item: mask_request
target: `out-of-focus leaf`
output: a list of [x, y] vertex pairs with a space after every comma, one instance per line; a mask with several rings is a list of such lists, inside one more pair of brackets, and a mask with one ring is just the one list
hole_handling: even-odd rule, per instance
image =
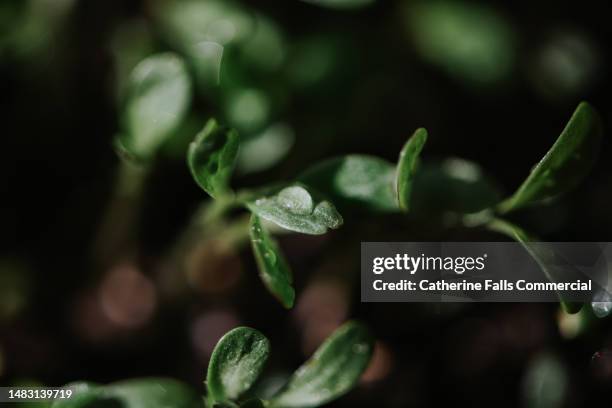
[[396, 184], [399, 207], [404, 211], [408, 211], [410, 207], [410, 203], [412, 188], [412, 182], [416, 169], [419, 154], [427, 140], [428, 135], [425, 128], [418, 128], [405, 144], [401, 151], [397, 167], [396, 176]]
[[282, 123], [277, 123], [267, 128], [261, 133], [243, 142], [242, 142], [237, 161], [237, 171], [244, 174], [265, 170], [277, 163], [288, 153], [293, 145], [295, 139], [293, 130], [287, 125]]
[[444, 1], [422, 1], [406, 3], [408, 28], [418, 52], [429, 62], [440, 67], [454, 77], [476, 84], [488, 84], [504, 78], [509, 74], [514, 63], [515, 53], [514, 36], [512, 30], [505, 20], [491, 8], [476, 2]]
[[599, 153], [602, 136], [601, 122], [598, 114], [587, 102], [581, 102], [573, 114], [560, 136], [543, 158], [533, 169], [527, 178], [514, 194], [499, 205], [499, 211], [503, 213], [518, 209], [539, 202], [556, 197], [572, 189], [584, 179], [592, 167]]
[[309, 168], [298, 177], [299, 181], [315, 189], [331, 199], [336, 204], [343, 208], [359, 208], [374, 211], [396, 211], [398, 207], [394, 184], [396, 175], [396, 169], [394, 165], [377, 157], [355, 154], [326, 160]]
[[411, 205], [411, 210], [418, 213], [435, 214], [447, 212], [464, 214], [477, 212], [497, 204], [502, 196], [497, 186], [481, 169], [476, 163], [457, 158], [450, 158], [438, 163], [430, 163], [426, 162], [420, 163], [418, 171], [414, 175], [412, 184]]
[[308, 190], [303, 186], [296, 184], [282, 189], [276, 193], [250, 200], [245, 204], [253, 213], [286, 229], [297, 232], [316, 235], [323, 234], [330, 228], [334, 229], [340, 227], [344, 221], [332, 203], [325, 200], [316, 200]]
[[73, 396], [69, 399], [56, 399], [51, 408], [164, 408], [170, 406], [174, 408], [202, 408], [202, 398], [196, 392], [186, 385], [175, 380], [162, 378], [145, 378], [122, 381], [103, 386], [87, 383], [74, 383], [66, 386], [73, 390]]
[[119, 101], [124, 100], [130, 78], [130, 74], [139, 62], [143, 60], [154, 52], [154, 42], [152, 30], [147, 21], [143, 19], [130, 20], [122, 24], [113, 32], [110, 44], [111, 51], [113, 56], [116, 87], [116, 95]]
[[168, 407], [179, 408], [202, 408], [202, 398], [192, 389], [188, 386], [182, 383], [172, 379], [162, 378], [144, 378], [142, 379], [135, 379], [116, 382], [104, 387], [104, 396], [108, 398], [112, 398], [120, 401], [121, 405], [117, 406], [123, 408], [164, 408]]
[[103, 395], [103, 388], [96, 384], [85, 382], [78, 382], [65, 385], [63, 388], [72, 390], [72, 394], [70, 398], [64, 399], [55, 399], [50, 408], [82, 408], [98, 406], [103, 407], [107, 406], [101, 402], [108, 401], [108, 406], [112, 406], [111, 404], [113, 401], [117, 405], [117, 401], [112, 400], [112, 398], [105, 398]]
[[263, 227], [258, 217], [253, 215], [251, 219], [250, 228], [250, 234], [252, 246], [260, 274], [262, 280], [270, 292], [287, 308], [291, 308], [294, 305], [295, 293], [292, 283], [292, 274], [288, 264], [274, 239], [269, 234]]
[[354, 322], [348, 322], [333, 333], [319, 348], [310, 359], [297, 370], [286, 385], [270, 402], [271, 407], [285, 408], [298, 407], [315, 407], [326, 403], [346, 393], [356, 384], [369, 362], [373, 351], [374, 341], [367, 329], [361, 324]]
[[118, 141], [123, 148], [135, 157], [144, 160], [150, 159], [167, 139], [171, 137], [179, 126], [189, 107], [191, 92], [191, 83], [183, 61], [176, 55], [169, 53], [165, 53], [149, 57], [141, 62], [134, 68], [129, 81], [126, 100], [123, 115], [123, 130]]
[[253, 34], [256, 24], [254, 16], [237, 3], [230, 0], [172, 0], [170, 1], [160, 1], [156, 2], [155, 14], [160, 23], [163, 32], [168, 41], [181, 50], [186, 51], [191, 47], [204, 41], [214, 42], [224, 47], [230, 44], [234, 44], [249, 39]]
[[530, 60], [530, 77], [534, 90], [547, 98], [553, 100], [561, 100], [574, 98], [578, 95], [585, 94], [598, 77], [598, 71], [601, 67], [602, 57], [599, 47], [581, 32], [565, 29], [550, 35], [537, 52]]
[[209, 400], [214, 403], [234, 400], [250, 388], [259, 376], [267, 360], [270, 350], [269, 340], [258, 331], [247, 327], [238, 327], [225, 334], [218, 342], [213, 352], [208, 368], [206, 380]]
[[568, 375], [564, 366], [555, 356], [548, 354], [542, 354], [537, 356], [530, 362], [523, 380], [523, 395], [526, 407], [531, 408], [557, 408], [563, 406], [566, 395], [569, 382]]
[[247, 38], [246, 41], [240, 44], [240, 52], [243, 64], [249, 66], [250, 69], [257, 68], [265, 72], [273, 72], [278, 70], [282, 65], [286, 58], [287, 50], [284, 37], [280, 27], [276, 23], [266, 16], [259, 13], [255, 13], [255, 29], [252, 35]]
[[374, 3], [377, 0], [302, 0], [302, 1], [316, 5], [328, 8], [335, 9], [356, 9], [368, 6]]
[[228, 186], [238, 152], [240, 143], [238, 134], [234, 130], [219, 126], [215, 119], [210, 119], [202, 131], [196, 137], [190, 145], [188, 149], [187, 160], [192, 175], [200, 187], [213, 197], [218, 198], [222, 195], [230, 190]]
[[[499, 219], [493, 219], [486, 226], [491, 230], [503, 234], [515, 240], [520, 243], [539, 265], [550, 282], [569, 281], [578, 279], [581, 275], [574, 270], [560, 269], [556, 266], [560, 264], [556, 259], [556, 255], [553, 250], [540, 243], [538, 239], [528, 233], [523, 229], [507, 221]], [[574, 302], [564, 298], [560, 292], [557, 292], [560, 298], [561, 305], [566, 312], [572, 314], [579, 312], [582, 307], [582, 303]], [[575, 275], [573, 279], [566, 278], [568, 273]]]
[[229, 91], [224, 104], [224, 108], [229, 124], [242, 132], [249, 132], [258, 131], [264, 127], [268, 122], [272, 108], [270, 100], [268, 96], [263, 90], [252, 88], [236, 88]]

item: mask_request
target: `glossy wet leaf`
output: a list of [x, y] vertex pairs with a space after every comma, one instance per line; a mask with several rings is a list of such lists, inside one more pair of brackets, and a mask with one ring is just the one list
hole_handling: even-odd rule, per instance
[[270, 350], [269, 340], [258, 331], [247, 327], [238, 327], [225, 334], [218, 342], [213, 352], [208, 368], [206, 383], [210, 400], [214, 402], [221, 402], [229, 400], [234, 400], [250, 388], [259, 376], [267, 360]]
[[[538, 239], [525, 231], [525, 230], [507, 221], [499, 219], [494, 219], [486, 226], [491, 230], [505, 235], [515, 240], [520, 243], [539, 265], [550, 282], [569, 281], [574, 281], [580, 278], [580, 273], [574, 270], [568, 269], [560, 269], [553, 266], [560, 264], [555, 260], [556, 256], [555, 252], [544, 245], [540, 245]], [[561, 292], [557, 292], [559, 296], [562, 307], [568, 313], [573, 314], [579, 312], [582, 307], [582, 303], [571, 301], [563, 298]], [[574, 275], [568, 278], [567, 273]]]
[[599, 153], [602, 136], [602, 130], [599, 115], [587, 102], [581, 102], [575, 111], [559, 137], [543, 158], [533, 169], [527, 178], [512, 196], [499, 205], [500, 212], [508, 212], [514, 210], [558, 196], [572, 189], [582, 181], [591, 169]]
[[358, 208], [373, 211], [397, 211], [398, 207], [395, 189], [396, 166], [382, 159], [371, 156], [354, 154], [341, 157], [329, 159], [315, 165], [303, 172], [297, 180], [315, 189], [331, 199], [334, 203], [343, 208]]
[[270, 407], [315, 407], [326, 403], [348, 392], [357, 382], [370, 361], [374, 344], [373, 339], [366, 328], [357, 322], [349, 322], [338, 329], [322, 344], [312, 357], [297, 370], [286, 385], [270, 402]]
[[200, 187], [213, 197], [217, 198], [230, 190], [228, 186], [239, 149], [240, 142], [237, 132], [231, 129], [218, 125], [214, 119], [210, 119], [202, 131], [198, 133], [188, 149], [187, 160], [192, 175]]
[[499, 202], [502, 196], [495, 182], [483, 172], [477, 164], [463, 159], [455, 158], [451, 158], [438, 162], [423, 162], [419, 164], [419, 169], [414, 175], [412, 182], [411, 205], [411, 211], [418, 213], [431, 214], [435, 215], [447, 212], [464, 214], [477, 212], [495, 205]]
[[410, 208], [410, 204], [413, 179], [416, 169], [418, 158], [428, 137], [427, 131], [423, 128], [418, 128], [408, 140], [401, 150], [396, 172], [396, 185], [399, 208], [407, 212]]
[[343, 218], [329, 201], [316, 199], [304, 186], [296, 184], [281, 189], [274, 193], [248, 201], [246, 205], [252, 212], [262, 218], [289, 230], [302, 233], [315, 235], [324, 234], [329, 228], [334, 229], [342, 226]]
[[167, 139], [171, 138], [183, 119], [189, 107], [191, 95], [191, 83], [184, 63], [181, 58], [171, 53], [165, 53], [148, 57], [135, 67], [129, 79], [127, 94], [127, 99], [124, 105], [123, 119], [123, 130], [119, 137], [119, 144], [132, 155], [143, 160], [148, 160]]
[[295, 293], [292, 283], [292, 274], [288, 264], [274, 239], [270, 235], [261, 224], [260, 219], [254, 215], [251, 217], [250, 230], [250, 237], [253, 250], [261, 278], [268, 290], [287, 308], [293, 307], [295, 297]]

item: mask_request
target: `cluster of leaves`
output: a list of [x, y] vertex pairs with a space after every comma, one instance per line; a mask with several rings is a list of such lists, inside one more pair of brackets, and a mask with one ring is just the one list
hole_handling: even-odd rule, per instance
[[275, 407], [279, 408], [316, 407], [335, 399], [349, 391], [357, 382], [370, 360], [374, 345], [373, 340], [366, 328], [355, 322], [348, 322], [335, 331], [319, 348], [310, 359], [299, 368], [276, 394], [266, 400], [251, 396], [243, 397], [255, 383], [262, 372], [270, 352], [270, 344], [267, 338], [259, 331], [246, 327], [238, 327], [225, 334], [219, 341], [214, 350], [209, 364], [206, 379], [207, 396], [203, 399], [188, 386], [174, 380], [159, 378], [127, 380], [103, 386], [89, 383], [77, 383], [67, 385], [74, 391], [74, 397], [66, 400], [56, 400], [51, 408], [121, 407], [126, 408], [158, 408], [170, 406], [179, 408], [214, 407]]
[[[556, 142], [513, 194], [504, 200], [496, 185], [485, 177], [477, 165], [460, 159], [449, 159], [437, 165], [419, 164], [419, 156], [428, 138], [426, 129], [417, 129], [402, 149], [396, 165], [378, 157], [355, 154], [329, 159], [311, 166], [293, 180], [249, 191], [234, 192], [229, 185], [242, 140], [236, 131], [210, 120], [189, 146], [187, 154], [188, 165], [197, 184], [214, 199], [224, 202], [226, 206], [242, 206], [251, 212], [250, 235], [254, 254], [265, 286], [286, 308], [292, 308], [295, 298], [290, 267], [270, 231], [270, 224], [298, 233], [318, 235], [341, 226], [344, 221], [339, 210], [356, 209], [373, 213], [419, 211], [430, 216], [445, 212], [456, 213], [467, 226], [484, 226], [507, 235], [521, 242], [540, 264], [551, 280], [555, 280], [554, 271], [549, 270], [545, 254], [526, 244], [537, 239], [501, 217], [509, 213], [549, 201], [574, 188], [587, 175], [599, 152], [602, 132], [598, 115], [588, 103], [581, 102]], [[180, 58], [172, 54], [160, 54], [148, 58], [135, 67], [126, 100], [124, 127], [117, 144], [127, 157], [148, 161], [169, 137], [174, 134], [184, 116], [190, 95], [190, 88], [185, 67]], [[562, 302], [568, 311], [578, 311], [580, 306]]]
[[[262, 278], [269, 290], [287, 307], [292, 307], [294, 297], [290, 270], [276, 243], [262, 224], [260, 218], [291, 231], [308, 234], [321, 234], [342, 224], [342, 218], [336, 208], [358, 207], [367, 211], [410, 211], [412, 192], [416, 185], [417, 194], [432, 195], [423, 184], [442, 185], [447, 197], [437, 197], [437, 201], [451, 206], [452, 211], [462, 213], [466, 225], [487, 227], [510, 236], [523, 244], [541, 266], [550, 280], [556, 280], [555, 273], [550, 267], [549, 254], [528, 244], [536, 239], [518, 227], [500, 218], [505, 214], [554, 199], [573, 188], [586, 176], [598, 154], [601, 140], [601, 127], [598, 115], [588, 103], [584, 102], [579, 105], [558, 139], [513, 195], [502, 201], [492, 184], [478, 178], [474, 180], [452, 180], [453, 174], [446, 174], [449, 178], [431, 182], [431, 178], [442, 176], [427, 170], [421, 175], [417, 168], [418, 157], [427, 139], [427, 130], [418, 128], [403, 147], [396, 165], [379, 158], [365, 155], [351, 155], [331, 159], [315, 165], [297, 177], [295, 182], [253, 193], [235, 194], [235, 200], [244, 205], [252, 212], [251, 237], [255, 254]], [[232, 193], [228, 185], [229, 176], [238, 150], [239, 139], [232, 130], [220, 128], [212, 120], [190, 146], [188, 160], [193, 176], [200, 186], [213, 197]], [[474, 177], [477, 167], [465, 161], [454, 160], [447, 163], [455, 173], [465, 173], [469, 177]], [[567, 311], [576, 313], [581, 307], [561, 300]]]

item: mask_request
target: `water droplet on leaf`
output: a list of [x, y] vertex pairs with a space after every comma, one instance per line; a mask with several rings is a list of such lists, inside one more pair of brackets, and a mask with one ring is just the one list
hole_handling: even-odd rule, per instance
[[305, 215], [312, 213], [313, 205], [313, 201], [309, 192], [301, 186], [292, 186], [284, 189], [279, 192], [277, 198], [277, 202], [286, 209], [294, 214]]

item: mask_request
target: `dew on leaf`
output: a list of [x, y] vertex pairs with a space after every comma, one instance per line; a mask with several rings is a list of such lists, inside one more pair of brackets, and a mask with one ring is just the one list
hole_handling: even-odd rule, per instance
[[313, 209], [313, 201], [309, 192], [301, 186], [292, 186], [284, 189], [279, 192], [277, 198], [277, 202], [286, 209], [294, 214], [305, 215], [312, 213]]

